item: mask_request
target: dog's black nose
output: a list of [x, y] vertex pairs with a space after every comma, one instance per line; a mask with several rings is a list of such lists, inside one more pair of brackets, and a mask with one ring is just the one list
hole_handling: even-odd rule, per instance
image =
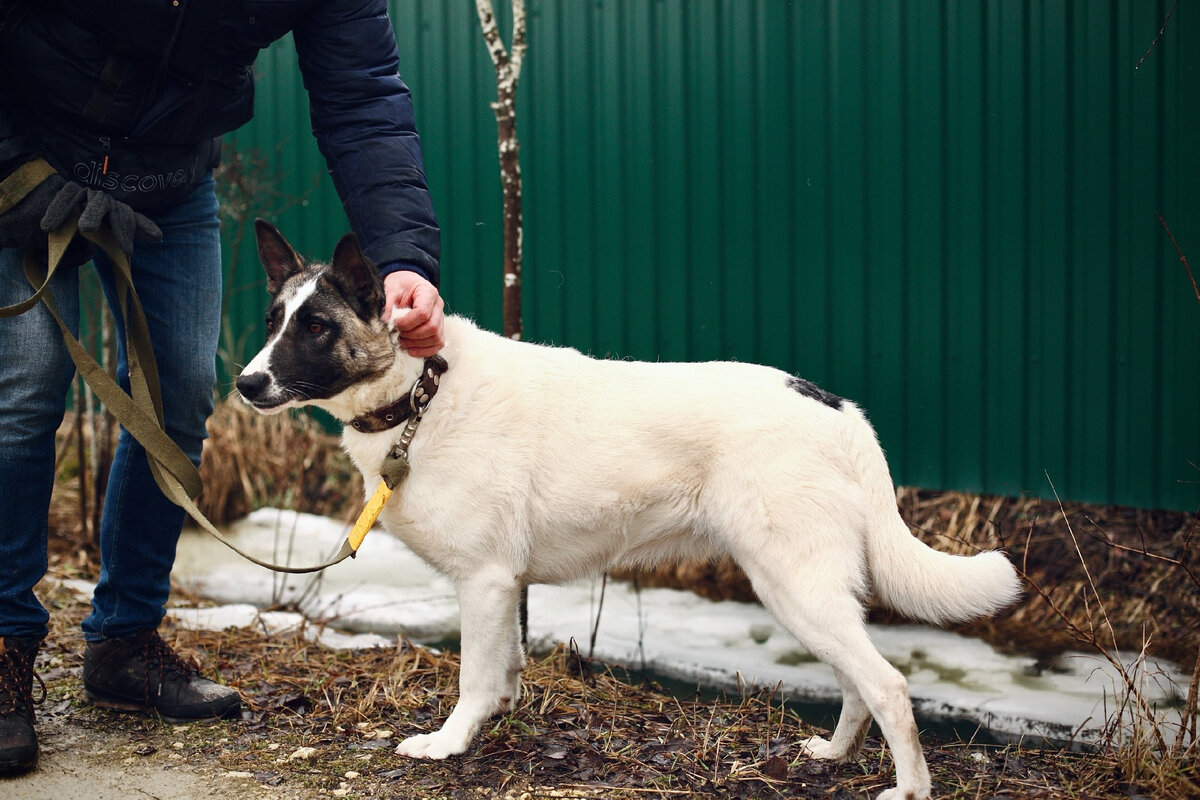
[[260, 397], [268, 387], [271, 381], [270, 375], [265, 372], [254, 372], [256, 373], [243, 374], [238, 377], [235, 383], [237, 389], [242, 396], [248, 400], [252, 401]]

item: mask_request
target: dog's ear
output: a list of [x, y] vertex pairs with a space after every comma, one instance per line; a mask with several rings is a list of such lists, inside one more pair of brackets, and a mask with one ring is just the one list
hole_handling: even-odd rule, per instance
[[255, 221], [255, 230], [259, 257], [268, 277], [267, 288], [271, 295], [276, 295], [285, 281], [303, 267], [303, 262], [296, 252], [274, 225], [258, 217]]
[[362, 253], [355, 233], [347, 233], [339, 241], [334, 252], [332, 264], [333, 271], [343, 279], [353, 293], [353, 298], [361, 304], [360, 314], [365, 319], [381, 316], [385, 301], [382, 283], [376, 267], [367, 260]]

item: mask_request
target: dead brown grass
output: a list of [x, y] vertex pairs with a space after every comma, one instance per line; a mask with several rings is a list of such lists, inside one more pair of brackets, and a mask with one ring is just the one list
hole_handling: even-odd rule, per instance
[[[1136, 653], [1145, 647], [1149, 653], [1190, 666], [1200, 646], [1200, 593], [1188, 576], [1194, 559], [1193, 541], [1200, 533], [1200, 517], [1194, 514], [1068, 503], [1032, 498], [1013, 498], [901, 488], [897, 492], [902, 515], [917, 535], [932, 546], [948, 552], [970, 553], [985, 549], [1004, 549], [1018, 567], [1041, 586], [1050, 587], [1053, 604], [1036, 592], [1027, 592], [1021, 602], [1002, 617], [961, 626], [960, 631], [981, 637], [1006, 650], [1034, 653], [1049, 664], [1067, 648], [1079, 648], [1081, 640], [1058, 616], [1062, 610], [1083, 630], [1095, 630], [1102, 622], [1097, 604], [1087, 601], [1092, 586], [1106, 601], [1106, 619], [1120, 648]], [[686, 587], [713, 599], [755, 600], [751, 584], [732, 560], [694, 562], [617, 576], [637, 580], [643, 585]], [[875, 610], [873, 619], [888, 622], [890, 614]]]
[[[708, 699], [679, 697], [651, 683], [626, 680], [583, 658], [569, 645], [531, 660], [523, 676], [523, 696], [515, 711], [494, 721], [467, 755], [441, 762], [415, 761], [393, 753], [397, 738], [437, 728], [456, 700], [459, 657], [402, 642], [395, 647], [352, 652], [331, 650], [307, 641], [301, 632], [269, 638], [254, 630], [190, 631], [164, 626], [163, 635], [205, 672], [239, 689], [246, 703], [242, 719], [184, 725], [99, 711], [79, 703], [78, 669], [82, 650], [77, 624], [87, 609], [81, 600], [62, 590], [49, 593], [57, 621], [38, 662], [50, 694], [38, 724], [51, 739], [57, 725], [84, 732], [83, 743], [148, 764], [185, 764], [273, 788], [273, 796], [307, 800], [335, 795], [363, 798], [613, 798], [872, 798], [895, 779], [890, 758], [880, 739], [870, 736], [859, 759], [847, 764], [830, 764], [803, 757], [796, 742], [814, 732], [770, 691]], [[1137, 788], [1121, 777], [1111, 756], [925, 742], [937, 797], [1092, 798], [1111, 800], [1136, 796]], [[1173, 800], [1184, 795], [1164, 793], [1153, 796]]]
[[338, 444], [338, 437], [324, 429], [318, 417], [306, 413], [258, 414], [236, 399], [220, 403], [208, 423], [210, 438], [206, 441], [201, 473], [205, 489], [198, 506], [208, 518], [219, 525], [238, 519], [256, 508], [267, 506], [289, 508], [351, 522], [357, 515], [363, 499], [362, 479]]
[[[338, 437], [327, 430], [317, 416], [306, 413], [258, 414], [234, 399], [218, 403], [208, 424], [209, 438], [205, 443], [200, 472], [205, 489], [197, 505], [214, 524], [223, 525], [240, 518], [259, 507], [286, 507], [345, 521], [354, 521], [363, 500], [362, 479], [338, 444]], [[81, 483], [76, 444], [81, 431], [70, 418], [60, 431], [58, 479], [50, 512], [51, 533], [85, 546], [90, 535], [80, 519], [80, 493], [87, 492], [89, 508], [94, 502], [90, 475]], [[81, 429], [86, 449], [91, 447], [91, 434], [86, 427]]]

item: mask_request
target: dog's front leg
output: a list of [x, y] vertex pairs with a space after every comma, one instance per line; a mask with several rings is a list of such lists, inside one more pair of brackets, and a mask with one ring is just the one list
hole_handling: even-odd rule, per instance
[[517, 614], [521, 586], [510, 572], [494, 566], [459, 582], [457, 589], [460, 606], [462, 651], [459, 701], [441, 729], [434, 733], [409, 737], [401, 742], [396, 753], [413, 757], [439, 759], [464, 752], [484, 722], [498, 712], [510, 710], [517, 700], [523, 659]]

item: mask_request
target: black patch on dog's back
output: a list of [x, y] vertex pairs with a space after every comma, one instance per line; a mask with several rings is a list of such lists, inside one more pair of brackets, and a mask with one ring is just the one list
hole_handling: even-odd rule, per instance
[[843, 409], [844, 399], [822, 389], [812, 382], [796, 376], [789, 376], [787, 382], [788, 387], [806, 397], [816, 400], [829, 407], [839, 411]]

